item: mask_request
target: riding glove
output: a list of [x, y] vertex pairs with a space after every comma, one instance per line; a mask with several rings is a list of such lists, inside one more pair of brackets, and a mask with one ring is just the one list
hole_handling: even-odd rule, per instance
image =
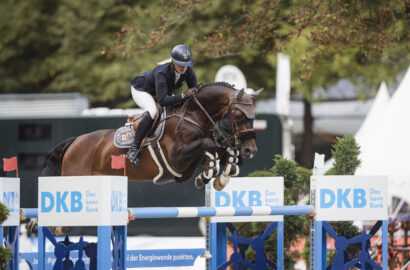
[[191, 88], [187, 89], [183, 94], [184, 99], [185, 98], [189, 98], [195, 95], [196, 93], [196, 88]]

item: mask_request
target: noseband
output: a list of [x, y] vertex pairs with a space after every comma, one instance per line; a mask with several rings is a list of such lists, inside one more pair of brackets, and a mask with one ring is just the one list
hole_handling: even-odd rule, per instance
[[[222, 118], [222, 128], [229, 133], [233, 135], [234, 142], [237, 147], [242, 140], [250, 139], [252, 138], [256, 138], [256, 133], [253, 127], [253, 119], [247, 117], [245, 113], [234, 105], [241, 104], [247, 106], [253, 105], [253, 102], [246, 102], [231, 100], [228, 110], [225, 113]], [[238, 110], [242, 112], [244, 119], [238, 120], [234, 113]], [[240, 130], [239, 126], [250, 122], [251, 128]]]

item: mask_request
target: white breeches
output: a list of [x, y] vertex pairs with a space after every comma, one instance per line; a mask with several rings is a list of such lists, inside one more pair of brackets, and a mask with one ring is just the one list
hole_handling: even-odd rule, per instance
[[152, 96], [148, 93], [142, 90], [138, 90], [131, 86], [131, 93], [134, 100], [138, 107], [145, 111], [148, 111], [152, 119], [156, 119], [155, 118], [157, 111], [156, 105], [154, 100]]

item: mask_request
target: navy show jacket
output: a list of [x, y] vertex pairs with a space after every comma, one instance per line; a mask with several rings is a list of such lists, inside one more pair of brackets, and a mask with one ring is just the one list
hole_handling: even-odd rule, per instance
[[188, 67], [185, 73], [180, 75], [179, 79], [175, 84], [175, 73], [172, 62], [167, 64], [159, 65], [154, 69], [150, 71], [145, 72], [131, 80], [132, 86], [137, 90], [143, 90], [156, 97], [161, 106], [164, 106], [181, 102], [183, 101], [181, 94], [172, 95], [174, 91], [180, 88], [186, 82], [189, 88], [196, 87], [197, 85], [197, 81], [196, 76], [192, 67]]

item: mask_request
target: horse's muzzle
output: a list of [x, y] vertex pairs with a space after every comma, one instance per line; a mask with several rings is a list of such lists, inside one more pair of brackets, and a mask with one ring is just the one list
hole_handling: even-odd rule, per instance
[[255, 146], [251, 146], [246, 144], [242, 144], [240, 151], [241, 156], [244, 158], [249, 158], [247, 159], [253, 158], [257, 151], [257, 148], [255, 144]]

